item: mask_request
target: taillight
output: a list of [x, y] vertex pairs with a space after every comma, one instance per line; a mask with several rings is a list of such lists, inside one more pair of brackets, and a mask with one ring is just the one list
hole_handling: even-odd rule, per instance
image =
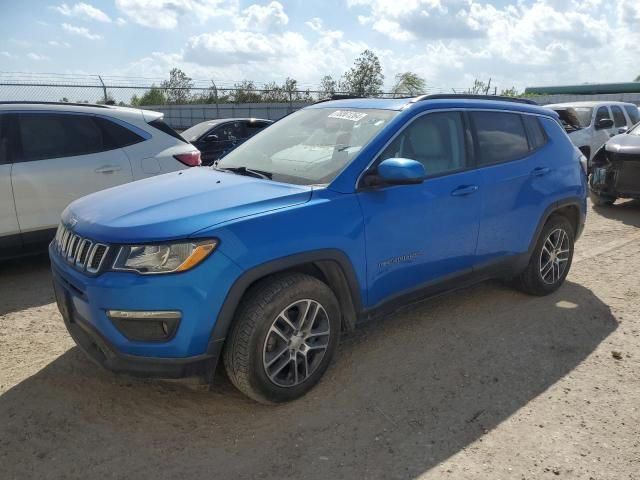
[[192, 167], [199, 166], [202, 164], [200, 151], [196, 151], [180, 154], [174, 155], [174, 158], [179, 161], [185, 165]]

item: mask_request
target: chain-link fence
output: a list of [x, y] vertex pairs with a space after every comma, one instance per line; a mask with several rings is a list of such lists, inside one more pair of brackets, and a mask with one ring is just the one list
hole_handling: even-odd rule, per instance
[[[319, 90], [317, 86], [300, 84], [288, 81], [281, 85], [275, 83], [263, 84], [245, 80], [236, 82], [217, 82], [188, 79], [185, 83], [174, 83], [161, 79], [73, 74], [0, 72], [0, 101], [30, 101], [111, 104], [151, 109], [165, 113], [165, 119], [172, 127], [180, 129], [187, 128], [202, 121], [220, 118], [251, 117], [276, 120], [304, 106], [332, 95], [347, 95], [351, 92]], [[471, 93], [471, 88], [425, 88], [423, 94], [442, 93]], [[382, 92], [376, 96], [388, 98], [402, 96], [396, 93]]]

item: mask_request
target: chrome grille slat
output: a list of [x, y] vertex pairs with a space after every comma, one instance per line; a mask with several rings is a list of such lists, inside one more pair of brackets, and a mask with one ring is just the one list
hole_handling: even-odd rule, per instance
[[74, 233], [62, 223], [59, 226], [54, 239], [54, 247], [58, 254], [68, 263], [74, 266], [76, 269], [90, 273], [96, 273], [100, 270], [107, 255], [110, 250], [108, 245], [100, 243], [95, 243], [91, 240], [80, 236]]

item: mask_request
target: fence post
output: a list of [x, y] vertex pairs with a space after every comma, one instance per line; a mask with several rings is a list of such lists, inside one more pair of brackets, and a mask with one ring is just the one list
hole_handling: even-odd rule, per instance
[[98, 75], [98, 78], [102, 86], [103, 90], [104, 99], [104, 103], [106, 104], [108, 100], [107, 90], [105, 85], [100, 75]]

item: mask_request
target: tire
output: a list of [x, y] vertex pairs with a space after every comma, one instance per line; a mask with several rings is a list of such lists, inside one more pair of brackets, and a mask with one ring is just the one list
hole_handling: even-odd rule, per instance
[[617, 198], [613, 196], [610, 196], [599, 194], [590, 189], [589, 194], [591, 201], [595, 206], [608, 206], [613, 205]]
[[338, 302], [334, 294], [326, 284], [309, 275], [294, 273], [273, 276], [259, 282], [248, 290], [239, 306], [223, 352], [226, 371], [230, 380], [241, 392], [260, 403], [271, 404], [289, 401], [301, 397], [314, 387], [329, 366], [337, 348], [341, 325], [341, 316]]
[[[526, 269], [515, 279], [516, 286], [524, 292], [533, 295], [542, 296], [550, 294], [557, 290], [563, 283], [570, 269], [573, 257], [575, 232], [568, 219], [560, 215], [552, 215], [543, 228]], [[549, 264], [552, 270], [549, 270]]]

